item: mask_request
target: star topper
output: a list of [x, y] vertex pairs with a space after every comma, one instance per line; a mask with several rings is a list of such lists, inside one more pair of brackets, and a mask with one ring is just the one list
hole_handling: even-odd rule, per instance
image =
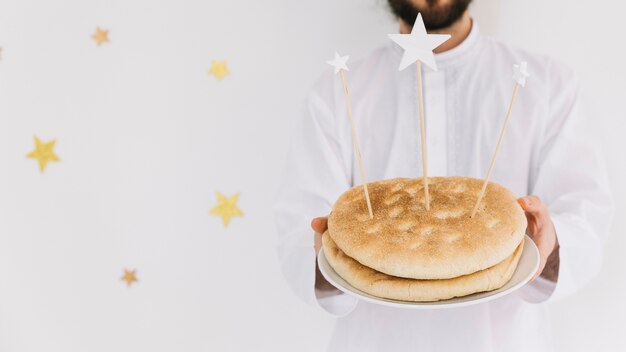
[[436, 48], [451, 37], [449, 34], [427, 34], [421, 13], [419, 13], [413, 26], [411, 34], [389, 34], [390, 39], [403, 48], [404, 52], [399, 68], [400, 71], [407, 67], [418, 60], [436, 71], [437, 67], [432, 50]]
[[340, 72], [340, 70], [350, 71], [349, 70], [347, 66], [347, 61], [349, 58], [349, 56], [341, 56], [336, 52], [335, 51], [335, 56], [333, 60], [331, 60], [327, 61], [328, 64], [334, 67], [334, 73], [336, 74]]
[[523, 87], [525, 87], [526, 79], [530, 76], [527, 70], [527, 62], [524, 61], [519, 64], [514, 64], [513, 74], [513, 78], [517, 83]]

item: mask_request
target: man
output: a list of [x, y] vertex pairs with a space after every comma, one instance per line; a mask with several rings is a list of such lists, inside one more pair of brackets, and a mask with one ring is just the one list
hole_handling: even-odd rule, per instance
[[[551, 351], [550, 329], [545, 302], [570, 294], [584, 285], [600, 270], [603, 241], [607, 233], [612, 209], [604, 170], [599, 156], [580, 132], [583, 121], [578, 113], [578, 89], [571, 72], [550, 59], [515, 49], [481, 35], [466, 9], [472, 0], [388, 0], [399, 21], [401, 33], [409, 33], [419, 11], [429, 32], [451, 34], [452, 38], [434, 50], [439, 71], [423, 68], [426, 127], [430, 175], [485, 177], [513, 88], [512, 65], [526, 60], [531, 76], [519, 94], [491, 179], [524, 196], [518, 201], [528, 217], [528, 232], [540, 250], [541, 264], [535, 280], [517, 292], [490, 302], [457, 309], [415, 311], [386, 307], [358, 300], [342, 293], [325, 281], [316, 268], [315, 256], [320, 246], [320, 234], [326, 229], [326, 217], [311, 219], [328, 214], [338, 196], [352, 186], [360, 183], [342, 91], [330, 70], [321, 78], [310, 96], [305, 114], [295, 137], [285, 180], [276, 207], [279, 234], [279, 254], [284, 272], [291, 286], [300, 297], [339, 317], [329, 347], [329, 351]], [[353, 62], [347, 75], [368, 181], [422, 175], [415, 67], [398, 72], [402, 49], [391, 43], [358, 62]]]

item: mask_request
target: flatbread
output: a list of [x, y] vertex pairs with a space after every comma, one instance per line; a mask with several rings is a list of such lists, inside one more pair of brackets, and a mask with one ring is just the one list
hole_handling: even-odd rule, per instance
[[523, 240], [509, 257], [492, 267], [467, 275], [450, 279], [438, 280], [422, 280], [402, 278], [387, 275], [365, 266], [349, 257], [338, 248], [327, 231], [322, 238], [324, 253], [328, 262], [338, 275], [354, 287], [373, 296], [390, 299], [406, 301], [417, 301], [422, 302], [443, 300], [475, 293], [494, 290], [500, 288], [510, 280], [517, 267], [523, 248]]
[[392, 276], [416, 279], [449, 279], [469, 274], [492, 267], [510, 257], [523, 239], [527, 223], [526, 217], [514, 194], [504, 187], [492, 182], [488, 184], [485, 196], [475, 217], [469, 217], [482, 186], [483, 180], [465, 177], [429, 177], [430, 211], [425, 210], [422, 178], [413, 179], [403, 178], [368, 183], [374, 218], [370, 220], [362, 187], [354, 187], [342, 194], [336, 202], [328, 220], [329, 234], [340, 250], [352, 259], [379, 272]]

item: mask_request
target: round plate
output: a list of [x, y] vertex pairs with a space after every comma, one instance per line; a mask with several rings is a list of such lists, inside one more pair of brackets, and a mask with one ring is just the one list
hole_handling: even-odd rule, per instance
[[511, 279], [502, 287], [498, 289], [486, 292], [482, 292], [455, 298], [433, 302], [414, 302], [380, 298], [361, 291], [351, 285], [338, 275], [330, 265], [326, 259], [323, 248], [319, 251], [318, 258], [318, 264], [320, 271], [326, 280], [343, 292], [369, 302], [382, 305], [411, 309], [440, 309], [461, 307], [489, 301], [503, 296], [515, 291], [523, 286], [530, 281], [539, 266], [540, 258], [538, 250], [531, 238], [526, 235], [523, 250], [517, 267]]

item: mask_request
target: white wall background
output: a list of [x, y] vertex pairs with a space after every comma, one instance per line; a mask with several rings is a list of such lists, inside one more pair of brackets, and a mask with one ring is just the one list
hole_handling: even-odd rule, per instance
[[[0, 0], [0, 323], [0, 351], [232, 351], [323, 351], [334, 320], [298, 301], [288, 289], [280, 273], [274, 251], [275, 237], [270, 205], [277, 188], [291, 129], [307, 92], [335, 49], [356, 57], [387, 41], [386, 34], [396, 28], [383, 0], [251, 1], [68, 1]], [[618, 0], [589, 2], [524, 0], [476, 0], [473, 11], [484, 32], [521, 47], [555, 56], [576, 69], [585, 85], [592, 133], [602, 135], [618, 207], [603, 274], [576, 296], [553, 305], [554, 331], [560, 351], [625, 351], [626, 303], [624, 218], [626, 190], [620, 182], [626, 175], [624, 159], [626, 52], [621, 37], [625, 5]], [[246, 216], [233, 219], [227, 229], [207, 211], [216, 204], [215, 191], [230, 195], [240, 192], [239, 206]], [[35, 161], [24, 156], [33, 149], [32, 135], [57, 140], [56, 152], [63, 161], [52, 164], [40, 175]], [[207, 74], [212, 60], [227, 60], [232, 74], [219, 81]], [[110, 30], [110, 43], [99, 47], [90, 38], [97, 25]], [[128, 288], [120, 279], [124, 268], [136, 269], [139, 282]]]

